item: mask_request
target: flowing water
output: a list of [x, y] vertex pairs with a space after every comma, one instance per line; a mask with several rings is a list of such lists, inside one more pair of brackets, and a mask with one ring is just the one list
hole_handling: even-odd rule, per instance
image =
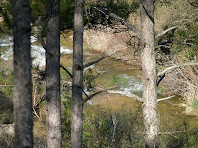
[[[123, 110], [129, 110], [135, 112], [141, 107], [141, 103], [136, 101], [130, 94], [135, 94], [141, 96], [142, 85], [141, 82], [141, 70], [133, 66], [116, 60], [112, 58], [106, 58], [100, 62], [89, 67], [92, 71], [91, 72], [96, 75], [99, 74], [95, 81], [95, 87], [100, 88], [107, 88], [116, 86], [115, 89], [108, 92], [104, 92], [96, 96], [89, 101], [85, 108], [90, 109], [96, 108], [98, 106], [104, 110], [111, 109], [115, 111]], [[176, 97], [164, 101], [160, 101], [158, 105], [159, 109], [160, 127], [162, 129], [165, 131], [169, 129], [172, 126], [180, 126], [184, 121], [189, 123], [190, 127], [192, 128], [198, 123], [198, 119], [192, 116], [188, 116], [183, 113], [185, 109], [178, 106], [181, 102], [180, 97]], [[31, 40], [32, 44], [31, 49], [31, 53], [33, 60], [33, 65], [41, 68], [45, 66], [45, 50], [36, 42], [36, 38], [32, 35]], [[0, 54], [1, 58], [0, 61], [5, 61], [12, 60], [12, 45], [13, 47], [12, 37], [7, 36], [0, 40]], [[72, 59], [72, 50], [64, 46], [63, 47], [64, 43], [62, 43], [61, 50], [62, 55], [61, 58], [61, 63], [65, 66], [71, 71]], [[93, 51], [85, 50], [84, 55], [84, 62], [86, 63], [91, 61], [100, 57], [101, 55], [91, 52]], [[158, 96], [161, 97], [159, 92]], [[88, 69], [84, 70], [88, 72]], [[87, 93], [91, 93], [88, 90]]]

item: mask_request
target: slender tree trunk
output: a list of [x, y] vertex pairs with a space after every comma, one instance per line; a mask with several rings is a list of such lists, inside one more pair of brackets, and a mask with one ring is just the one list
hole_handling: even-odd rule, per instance
[[75, 0], [74, 22], [74, 31], [73, 48], [74, 52], [73, 53], [73, 69], [72, 67], [73, 73], [72, 92], [72, 117], [71, 136], [71, 140], [72, 148], [81, 148], [82, 146], [82, 121], [83, 115], [82, 117], [83, 109], [83, 101], [82, 97], [83, 85], [83, 28], [84, 30], [83, 19], [84, 1], [82, 0]]
[[153, 0], [140, 0], [141, 24], [141, 36], [142, 56], [141, 54], [142, 62], [142, 72], [143, 94], [143, 101], [144, 99], [143, 108], [143, 112], [145, 131], [145, 144], [147, 148], [150, 148], [159, 147], [159, 143], [158, 132], [159, 131], [158, 118], [157, 96], [156, 89], [156, 65], [155, 54], [154, 47], [155, 49], [154, 30], [154, 7]]
[[60, 18], [59, 14], [60, 10], [60, 4], [59, 0], [47, 0], [47, 15], [46, 46], [46, 113], [47, 135], [47, 147], [50, 148], [61, 148], [62, 146], [61, 124], [61, 107], [60, 86], [60, 22]]
[[31, 68], [31, 63], [30, 50], [31, 46], [30, 39], [30, 33], [31, 29], [30, 24], [30, 18], [29, 1], [27, 0], [11, 0], [12, 13], [13, 17], [13, 24], [14, 46], [14, 114], [15, 142], [15, 148], [29, 148], [33, 147], [33, 135], [32, 131], [33, 127], [32, 104], [32, 91]]

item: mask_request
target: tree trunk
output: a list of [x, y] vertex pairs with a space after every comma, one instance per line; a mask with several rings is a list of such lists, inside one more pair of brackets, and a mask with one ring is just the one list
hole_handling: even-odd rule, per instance
[[73, 53], [73, 69], [72, 67], [73, 73], [72, 92], [72, 117], [71, 136], [71, 142], [72, 148], [81, 148], [82, 146], [82, 121], [83, 115], [82, 117], [83, 109], [83, 101], [82, 97], [83, 85], [83, 28], [84, 30], [83, 19], [84, 1], [82, 0], [75, 0], [74, 20], [74, 31], [73, 48], [74, 52]]
[[159, 147], [159, 141], [158, 134], [159, 130], [158, 119], [157, 95], [156, 90], [156, 66], [155, 53], [154, 48], [155, 50], [154, 29], [154, 7], [153, 0], [140, 0], [140, 4], [141, 26], [141, 38], [142, 56], [141, 54], [142, 62], [142, 72], [143, 94], [143, 112], [145, 131], [145, 142], [146, 148], [150, 148]]
[[61, 148], [62, 146], [61, 125], [61, 107], [60, 86], [60, 26], [60, 18], [59, 14], [60, 10], [60, 4], [59, 0], [47, 0], [47, 18], [46, 39], [46, 113], [47, 135], [47, 147], [50, 148]]
[[14, 118], [15, 144], [15, 148], [25, 148], [23, 147], [29, 148], [33, 147], [33, 135], [32, 131], [33, 127], [32, 102], [32, 90], [31, 67], [31, 63], [30, 50], [31, 46], [30, 39], [30, 33], [31, 29], [30, 24], [30, 18], [29, 1], [27, 0], [11, 0], [12, 13], [13, 19], [13, 24], [14, 46]]

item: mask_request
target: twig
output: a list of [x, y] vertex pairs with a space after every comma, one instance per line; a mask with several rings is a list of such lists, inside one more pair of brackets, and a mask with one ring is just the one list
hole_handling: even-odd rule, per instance
[[43, 121], [42, 120], [38, 115], [34, 107], [32, 107], [33, 111], [33, 112], [35, 115], [39, 120], [39, 121]]
[[97, 63], [107, 57], [107, 55], [105, 55], [93, 61], [83, 65], [83, 69], [85, 69], [85, 68], [90, 66], [96, 63]]

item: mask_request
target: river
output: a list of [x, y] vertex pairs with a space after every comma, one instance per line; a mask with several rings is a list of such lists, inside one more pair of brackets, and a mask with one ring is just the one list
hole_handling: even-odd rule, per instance
[[[117, 86], [117, 88], [108, 92], [104, 92], [98, 95], [91, 99], [85, 107], [85, 109], [91, 110], [97, 107], [99, 107], [105, 110], [109, 110], [110, 109], [116, 112], [123, 110], [129, 110], [135, 112], [141, 107], [141, 103], [136, 101], [130, 94], [135, 94], [141, 96], [142, 85], [141, 82], [141, 70], [136, 68], [129, 64], [123, 63], [112, 58], [108, 57], [100, 62], [89, 67], [93, 73], [98, 73], [99, 75], [95, 80], [95, 87], [107, 89], [108, 87]], [[189, 123], [190, 128], [193, 128], [198, 122], [198, 118], [191, 116], [183, 114], [185, 108], [179, 107], [179, 104], [182, 103], [182, 99], [177, 96], [171, 99], [159, 102], [158, 106], [159, 110], [160, 128], [164, 131], [168, 130], [172, 126], [181, 126], [185, 121]], [[31, 39], [32, 44], [31, 49], [31, 53], [33, 60], [33, 65], [41, 68], [45, 66], [45, 51], [39, 44], [36, 39], [36, 37], [32, 36]], [[12, 37], [6, 36], [0, 39], [0, 51], [1, 57], [0, 61], [7, 61], [12, 60], [12, 45], [13, 47]], [[61, 57], [61, 63], [65, 65], [71, 71], [72, 59], [72, 50], [64, 46], [66, 41], [61, 37], [62, 44], [61, 49], [62, 56]], [[91, 61], [100, 57], [101, 55], [94, 52], [90, 50], [85, 49], [84, 54], [84, 62], [86, 63]], [[158, 96], [161, 97], [160, 92], [158, 92]]]

